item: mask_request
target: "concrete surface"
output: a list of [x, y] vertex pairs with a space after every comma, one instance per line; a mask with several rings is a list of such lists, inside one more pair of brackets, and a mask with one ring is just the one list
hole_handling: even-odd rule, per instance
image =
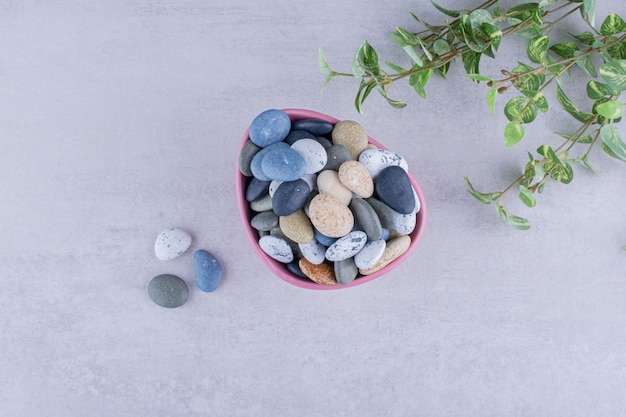
[[[349, 70], [353, 53], [365, 38], [380, 51], [381, 58], [401, 63], [405, 58], [388, 35], [397, 25], [412, 27], [411, 9], [436, 20], [431, 5], [406, 1], [165, 1], [127, 0], [95, 2], [61, 0], [53, 2], [0, 0], [0, 416], [49, 416], [617, 416], [626, 410], [626, 280], [625, 165], [596, 152], [591, 155], [600, 177], [578, 168], [571, 185], [550, 184], [532, 211], [511, 200], [512, 211], [530, 218], [534, 227], [525, 234], [500, 225], [493, 209], [477, 203], [465, 192], [464, 174], [483, 189], [500, 188], [517, 175], [528, 151], [554, 139], [550, 131], [571, 129], [572, 123], [553, 100], [550, 116], [540, 116], [520, 145], [505, 150], [502, 140], [504, 98], [499, 98], [496, 117], [490, 116], [484, 102], [485, 88], [464, 80], [457, 65], [447, 82], [434, 79], [423, 102], [404, 85], [395, 87], [395, 97], [411, 100], [409, 107], [398, 112], [373, 94], [361, 116], [353, 108], [354, 80], [333, 80], [321, 98], [317, 51], [321, 46], [334, 69]], [[371, 136], [406, 157], [428, 200], [429, 220], [423, 240], [409, 260], [387, 277], [347, 290], [324, 292], [305, 290], [284, 283], [266, 269], [247, 242], [236, 209], [234, 178], [237, 148], [246, 127], [256, 114], [268, 108], [305, 108], [361, 122]], [[203, 247], [216, 255], [226, 269], [223, 284], [209, 295], [193, 288], [191, 252], [171, 262], [158, 261], [152, 250], [158, 232], [176, 225], [193, 233], [192, 251]], [[189, 302], [175, 311], [159, 307], [147, 297], [149, 279], [163, 272], [180, 275], [192, 286]], [[611, 11], [626, 14], [621, 1], [598, 1], [598, 22]], [[513, 43], [500, 59], [508, 66], [518, 57]], [[498, 73], [497, 61], [485, 61], [483, 70]]]

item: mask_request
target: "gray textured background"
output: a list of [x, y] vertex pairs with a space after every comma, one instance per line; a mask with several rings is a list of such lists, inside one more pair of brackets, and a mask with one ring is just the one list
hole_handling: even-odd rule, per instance
[[[367, 38], [385, 58], [400, 63], [405, 59], [388, 34], [396, 25], [412, 26], [411, 9], [435, 21], [437, 15], [426, 2], [334, 1], [53, 1], [0, 1], [0, 415], [10, 416], [616, 416], [626, 408], [626, 272], [625, 166], [597, 152], [590, 158], [602, 175], [595, 176], [579, 168], [571, 185], [550, 184], [535, 209], [525, 209], [512, 200], [512, 210], [533, 220], [532, 230], [524, 234], [500, 225], [493, 209], [478, 204], [465, 191], [463, 174], [485, 189], [498, 189], [513, 178], [526, 160], [526, 151], [551, 140], [551, 131], [572, 129], [572, 124], [553, 99], [553, 111], [527, 128], [527, 139], [511, 150], [502, 144], [504, 96], [499, 98], [496, 117], [490, 116], [484, 102], [485, 88], [463, 80], [461, 68], [453, 69], [449, 81], [432, 80], [427, 101], [420, 100], [403, 85], [395, 88], [395, 97], [411, 100], [408, 108], [397, 112], [373, 94], [362, 117], [353, 109], [354, 80], [334, 80], [320, 98], [322, 79], [317, 67], [317, 48], [322, 46], [333, 68], [348, 71], [354, 50]], [[429, 218], [424, 238], [410, 259], [386, 277], [348, 290], [323, 292], [300, 289], [278, 279], [266, 269], [247, 242], [236, 209], [234, 179], [237, 148], [244, 130], [257, 113], [269, 108], [305, 108], [361, 122], [371, 136], [406, 157], [427, 198]], [[171, 262], [158, 261], [152, 252], [156, 234], [170, 226], [184, 227], [194, 235], [192, 250], [203, 248], [215, 253], [225, 268], [224, 282], [214, 294], [204, 294], [193, 287], [191, 252]], [[162, 309], [147, 298], [148, 280], [159, 273], [178, 273], [193, 289], [188, 303], [177, 310]], [[598, 23], [611, 11], [626, 14], [622, 1], [598, 1]], [[511, 42], [501, 53], [502, 67], [512, 67], [520, 43]], [[495, 75], [501, 64], [486, 59], [482, 69]]]

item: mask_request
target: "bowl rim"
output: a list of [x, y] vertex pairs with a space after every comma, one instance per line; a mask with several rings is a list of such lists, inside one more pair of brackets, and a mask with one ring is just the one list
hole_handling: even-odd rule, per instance
[[[349, 288], [364, 284], [387, 274], [404, 262], [417, 246], [423, 235], [427, 217], [427, 209], [423, 191], [410, 171], [407, 175], [418, 197], [420, 204], [420, 211], [415, 215], [417, 216], [415, 229], [409, 234], [411, 241], [408, 249], [400, 256], [392, 262], [374, 273], [367, 275], [360, 275], [348, 285], [325, 286], [295, 275], [288, 271], [284, 263], [278, 262], [265, 253], [258, 244], [258, 235], [255, 236], [256, 232], [250, 225], [250, 215], [252, 211], [244, 196], [249, 177], [244, 176], [239, 169], [239, 156], [244, 145], [249, 138], [249, 126], [244, 133], [237, 154], [236, 173], [236, 193], [239, 216], [244, 225], [244, 230], [253, 248], [267, 267], [282, 280], [298, 287], [316, 290], [332, 290]], [[312, 110], [287, 108], [282, 110], [287, 114], [292, 122], [307, 119], [320, 119], [335, 124], [341, 121], [337, 118]], [[381, 149], [388, 149], [368, 135], [368, 142]]]

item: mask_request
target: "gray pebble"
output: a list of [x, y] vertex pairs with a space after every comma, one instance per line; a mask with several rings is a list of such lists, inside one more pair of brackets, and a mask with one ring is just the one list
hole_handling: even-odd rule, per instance
[[151, 280], [148, 286], [148, 294], [152, 301], [161, 306], [167, 308], [175, 308], [181, 306], [187, 301], [189, 294], [189, 290], [186, 282], [177, 276], [169, 274], [163, 274], [155, 277]]

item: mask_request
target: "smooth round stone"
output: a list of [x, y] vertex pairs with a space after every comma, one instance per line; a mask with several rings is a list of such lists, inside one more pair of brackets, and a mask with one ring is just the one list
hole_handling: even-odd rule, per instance
[[327, 248], [325, 255], [326, 259], [330, 261], [340, 261], [354, 256], [364, 247], [367, 242], [367, 237], [364, 231], [353, 231], [344, 236], [336, 241], [334, 244]]
[[323, 146], [313, 138], [309, 139], [304, 138], [297, 141], [291, 145], [291, 148], [300, 154], [304, 159], [306, 163], [306, 168], [304, 174], [313, 174], [322, 170], [326, 164], [327, 160], [327, 153]]
[[158, 235], [155, 242], [155, 253], [157, 258], [161, 260], [171, 260], [181, 255], [190, 247], [192, 240], [191, 235], [185, 230], [178, 228], [172, 228], [165, 230]]
[[253, 177], [249, 182], [247, 187], [245, 196], [247, 201], [251, 202], [259, 198], [268, 193], [269, 188], [270, 184], [270, 181], [262, 181], [257, 178]]
[[314, 227], [314, 237], [316, 241], [327, 247], [332, 245], [338, 238], [330, 237], [323, 234], [318, 230]]
[[297, 276], [303, 278], [307, 278], [307, 276], [303, 273], [301, 269], [300, 270], [299, 261], [294, 260], [286, 265], [287, 269], [292, 273]]
[[375, 187], [378, 198], [394, 210], [402, 214], [408, 214], [412, 213], [416, 206], [413, 190], [407, 172], [398, 166], [391, 166], [382, 170], [378, 176]]
[[411, 238], [405, 235], [405, 236], [396, 237], [388, 241], [384, 252], [378, 261], [372, 267], [364, 269], [359, 269], [359, 272], [363, 275], [368, 275], [378, 271], [397, 259], [409, 249], [411, 242]]
[[284, 263], [288, 263], [293, 261], [294, 257], [293, 252], [290, 246], [287, 241], [279, 237], [270, 235], [266, 235], [259, 239], [259, 245], [262, 250], [269, 256], [273, 259], [279, 262]]
[[311, 263], [316, 265], [324, 262], [325, 258], [326, 247], [314, 239], [309, 242], [305, 243], [300, 243], [299, 248], [303, 256]]
[[338, 171], [340, 166], [345, 162], [349, 160], [353, 160], [352, 155], [345, 146], [341, 145], [334, 145], [327, 149], [327, 163], [324, 169]]
[[386, 241], [382, 239], [377, 240], [368, 241], [361, 251], [355, 255], [354, 259], [356, 267], [360, 269], [367, 269], [373, 267], [379, 260], [382, 256], [385, 250], [386, 246]]
[[152, 278], [148, 286], [148, 294], [151, 300], [160, 306], [167, 308], [175, 308], [183, 305], [188, 300], [189, 290], [186, 282], [177, 276], [169, 274], [163, 274]]
[[279, 217], [271, 209], [270, 211], [266, 211], [256, 214], [250, 221], [251, 226], [255, 229], [259, 231], [269, 231], [276, 227], [278, 227], [279, 223]]
[[307, 167], [305, 158], [292, 148], [281, 148], [273, 149], [273, 150], [265, 155], [261, 162], [261, 169], [264, 174], [273, 180], [286, 181], [292, 181], [298, 179], [304, 174]]
[[299, 248], [298, 244], [285, 235], [285, 234], [280, 227], [276, 227], [269, 232], [270, 235], [283, 239], [290, 247], [293, 254], [294, 259], [298, 259], [303, 256]]
[[221, 265], [214, 255], [207, 251], [202, 249], [196, 251], [193, 258], [196, 285], [203, 291], [208, 292], [213, 292], [219, 285], [222, 279], [223, 271]]
[[289, 145], [283, 142], [279, 142], [262, 149], [253, 156], [250, 167], [252, 175], [260, 180], [265, 181], [271, 181], [272, 179], [264, 173], [262, 167], [262, 163], [266, 155], [276, 149], [281, 148], [289, 148]]
[[361, 152], [367, 148], [368, 144], [368, 137], [364, 128], [358, 122], [347, 120], [337, 122], [332, 132], [332, 142], [336, 145], [342, 145], [347, 148], [351, 155], [353, 160], [357, 160]]
[[348, 258], [343, 260], [334, 262], [334, 271], [336, 280], [339, 285], [347, 285], [354, 281], [358, 274], [358, 269], [355, 263], [354, 258]]
[[394, 229], [395, 227], [396, 216], [398, 213], [393, 210], [393, 209], [383, 202], [375, 198], [368, 198], [366, 200], [370, 206], [374, 209], [380, 221], [383, 228], [390, 229]]
[[381, 239], [386, 241], [389, 240], [390, 234], [390, 230], [386, 228], [383, 227], [382, 230], [382, 235]]
[[249, 129], [249, 136], [251, 141], [259, 147], [264, 148], [274, 143], [283, 141], [287, 136], [291, 128], [291, 122], [288, 115], [283, 110], [271, 109], [263, 112], [256, 116], [252, 122]]
[[374, 191], [374, 183], [372, 178], [365, 166], [357, 161], [351, 160], [343, 163], [338, 170], [338, 178], [344, 186], [360, 197], [367, 198], [371, 197]]
[[353, 194], [340, 180], [337, 172], [332, 170], [324, 170], [317, 175], [317, 187], [320, 194], [324, 194], [331, 195], [344, 205], [347, 206], [352, 199]]
[[315, 228], [328, 237], [342, 237], [351, 231], [354, 224], [354, 216], [348, 207], [329, 194], [317, 194], [311, 201], [309, 207], [309, 214], [311, 221]]
[[334, 127], [332, 123], [319, 119], [303, 119], [292, 122], [292, 129], [296, 129], [303, 130], [307, 131], [316, 136], [323, 136], [331, 133]]
[[307, 278], [321, 285], [332, 286], [338, 285], [335, 277], [333, 264], [327, 261], [325, 261], [320, 264], [312, 264], [305, 258], [301, 258], [299, 261], [300, 268]]
[[287, 136], [284, 140], [287, 144], [291, 145], [297, 141], [301, 140], [302, 139], [315, 139], [315, 136], [309, 132], [302, 130], [291, 130]]
[[272, 208], [277, 215], [282, 216], [287, 216], [304, 207], [308, 200], [309, 199], [310, 191], [308, 184], [303, 179], [298, 179], [294, 181], [286, 181], [280, 184], [274, 193], [272, 199]]
[[331, 141], [325, 137], [319, 136], [317, 136], [316, 139], [324, 148], [326, 150], [333, 146]]
[[415, 213], [403, 214], [397, 213], [395, 217], [395, 223], [394, 230], [401, 234], [406, 235], [412, 233], [416, 226], [416, 221], [417, 217]]
[[298, 244], [311, 242], [314, 238], [313, 228], [309, 219], [301, 208], [290, 215], [279, 217], [279, 225], [284, 234], [289, 238]]
[[366, 167], [372, 178], [376, 179], [382, 170], [390, 166], [399, 166], [408, 172], [408, 165], [405, 159], [400, 155], [385, 149], [373, 148], [375, 149], [365, 149], [359, 156], [358, 161]]
[[250, 209], [256, 212], [262, 212], [270, 210], [272, 210], [272, 200], [269, 194], [266, 194], [266, 195], [252, 202], [250, 202]]
[[240, 171], [244, 176], [249, 177], [253, 176], [250, 166], [253, 158], [255, 154], [259, 152], [262, 149], [256, 145], [251, 141], [247, 140], [242, 147], [239, 155], [239, 159], [238, 163]]
[[353, 213], [356, 219], [355, 223], [358, 223], [359, 227], [366, 233], [369, 240], [377, 240], [382, 238], [382, 231], [383, 229], [379, 218], [376, 212], [368, 202], [361, 198], [356, 198], [351, 201], [349, 207]]

